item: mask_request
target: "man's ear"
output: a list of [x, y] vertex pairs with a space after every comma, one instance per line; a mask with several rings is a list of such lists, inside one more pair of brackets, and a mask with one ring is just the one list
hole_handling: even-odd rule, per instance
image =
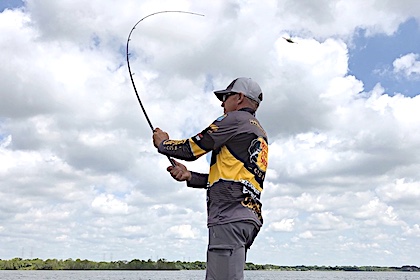
[[243, 102], [245, 97], [246, 96], [242, 93], [240, 93], [239, 92], [238, 97], [237, 103], [239, 104]]

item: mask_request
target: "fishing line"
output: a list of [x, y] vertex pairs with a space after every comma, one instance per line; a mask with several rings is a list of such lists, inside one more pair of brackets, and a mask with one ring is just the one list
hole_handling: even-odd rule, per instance
[[[132, 85], [138, 100], [140, 106], [151, 130], [154, 131], [154, 128], [148, 116], [144, 106], [141, 100], [139, 95], [133, 78], [133, 74], [131, 70], [129, 56], [130, 58], [129, 47], [129, 43], [131, 40], [131, 36], [138, 24], [147, 18], [152, 16], [155, 15], [165, 13], [181, 13], [199, 16], [204, 16], [204, 15], [192, 12], [184, 11], [160, 11], [148, 15], [139, 20], [132, 28], [128, 36], [126, 47], [126, 57], [128, 69]], [[167, 156], [172, 166], [175, 166], [175, 163], [173, 159], [168, 156]]]

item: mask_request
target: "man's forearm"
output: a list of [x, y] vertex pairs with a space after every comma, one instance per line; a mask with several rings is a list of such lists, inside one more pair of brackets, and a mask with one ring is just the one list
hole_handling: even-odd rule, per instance
[[191, 173], [191, 179], [187, 181], [187, 185], [188, 187], [197, 188], [201, 188], [206, 189], [207, 187], [208, 178], [208, 174], [204, 174], [190, 171]]

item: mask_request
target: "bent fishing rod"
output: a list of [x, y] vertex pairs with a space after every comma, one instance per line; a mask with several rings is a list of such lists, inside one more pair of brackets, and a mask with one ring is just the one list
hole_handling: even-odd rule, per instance
[[[154, 132], [154, 128], [148, 116], [144, 106], [141, 100], [139, 95], [133, 78], [133, 74], [131, 70], [129, 56], [130, 58], [129, 47], [129, 43], [131, 40], [131, 36], [138, 24], [147, 18], [158, 14], [167, 13], [181, 13], [199, 16], [204, 16], [204, 15], [196, 13], [185, 11], [160, 11], [148, 15], [139, 20], [132, 28], [129, 34], [126, 45], [126, 57], [128, 69], [132, 85], [136, 95], [138, 101], [141, 108], [150, 128], [151, 128], [152, 132]], [[170, 162], [172, 166], [175, 166], [175, 162], [171, 157], [167, 156], [167, 157]]]

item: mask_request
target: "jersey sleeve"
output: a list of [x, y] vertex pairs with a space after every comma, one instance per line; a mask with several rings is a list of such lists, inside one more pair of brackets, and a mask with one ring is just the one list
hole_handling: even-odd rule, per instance
[[208, 174], [204, 174], [195, 172], [191, 172], [191, 180], [187, 182], [187, 186], [193, 188], [207, 188], [208, 176]]
[[195, 160], [205, 154], [220, 147], [234, 135], [237, 126], [235, 126], [235, 117], [227, 115], [223, 115], [215, 120], [211, 125], [196, 135], [188, 139], [180, 140], [164, 140], [158, 147], [158, 152], [165, 155], [179, 159], [189, 161]]

